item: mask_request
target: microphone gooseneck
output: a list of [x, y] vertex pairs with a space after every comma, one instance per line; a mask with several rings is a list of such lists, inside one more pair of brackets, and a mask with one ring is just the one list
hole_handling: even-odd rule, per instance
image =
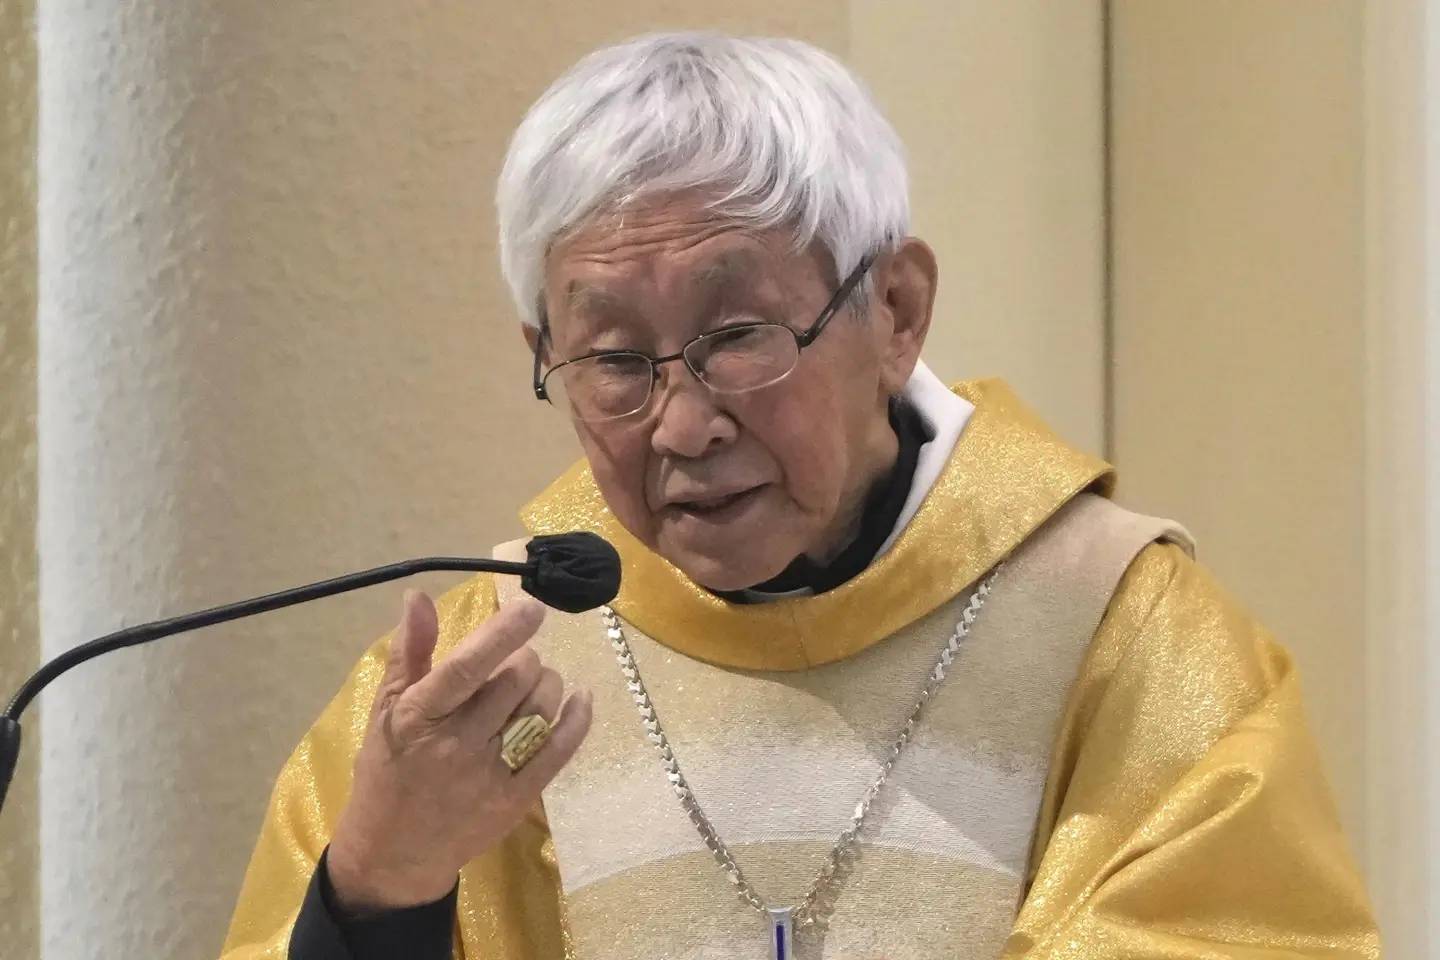
[[610, 602], [618, 593], [621, 573], [619, 557], [613, 546], [593, 533], [581, 532], [531, 538], [527, 547], [528, 562], [520, 563], [485, 558], [433, 557], [403, 561], [159, 621], [129, 627], [76, 646], [47, 662], [22, 685], [0, 717], [0, 809], [17, 765], [21, 742], [20, 715], [45, 686], [72, 668], [111, 651], [137, 645], [198, 628], [231, 621], [429, 571], [478, 571], [522, 576], [522, 589], [551, 607], [574, 614]]

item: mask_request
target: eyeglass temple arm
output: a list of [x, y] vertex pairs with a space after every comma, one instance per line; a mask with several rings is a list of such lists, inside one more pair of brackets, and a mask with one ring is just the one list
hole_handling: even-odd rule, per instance
[[532, 388], [536, 398], [540, 400], [549, 400], [548, 395], [541, 377], [541, 358], [545, 340], [549, 338], [548, 325], [543, 316], [539, 321], [536, 341], [533, 353], [532, 382]]
[[875, 260], [874, 255], [863, 258], [840, 286], [814, 323], [808, 330], [798, 336], [799, 345], [803, 348], [807, 346], [817, 338], [834, 315], [838, 313], [845, 301], [861, 280]]

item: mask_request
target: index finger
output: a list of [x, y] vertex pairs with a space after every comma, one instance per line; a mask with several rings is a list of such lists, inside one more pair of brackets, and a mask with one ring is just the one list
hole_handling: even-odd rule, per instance
[[488, 680], [501, 663], [534, 635], [544, 618], [545, 607], [528, 596], [507, 602], [491, 617], [466, 636], [450, 655], [435, 665], [428, 674], [411, 686], [402, 696], [425, 717], [436, 719], [448, 715], [473, 696]]

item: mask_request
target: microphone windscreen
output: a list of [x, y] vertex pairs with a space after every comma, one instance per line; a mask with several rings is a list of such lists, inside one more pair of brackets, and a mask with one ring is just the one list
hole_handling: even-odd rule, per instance
[[535, 564], [535, 572], [522, 576], [522, 588], [547, 605], [566, 612], [577, 613], [595, 608], [611, 601], [618, 593], [621, 576], [621, 564], [617, 551], [608, 541], [589, 531], [534, 537], [527, 544], [528, 560]]

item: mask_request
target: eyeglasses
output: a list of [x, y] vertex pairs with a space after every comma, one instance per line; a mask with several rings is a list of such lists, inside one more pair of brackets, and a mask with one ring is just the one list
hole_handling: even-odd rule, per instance
[[599, 351], [559, 363], [541, 376], [541, 345], [553, 341], [543, 320], [533, 366], [533, 388], [536, 397], [563, 408], [568, 405], [576, 419], [586, 422], [602, 422], [630, 416], [647, 407], [662, 364], [681, 359], [696, 378], [718, 394], [742, 394], [782, 381], [797, 365], [800, 352], [816, 340], [872, 265], [874, 257], [865, 257], [846, 278], [810, 327], [801, 333], [784, 324], [768, 322], [733, 324], [694, 337], [679, 352], [660, 358], [629, 350]]

